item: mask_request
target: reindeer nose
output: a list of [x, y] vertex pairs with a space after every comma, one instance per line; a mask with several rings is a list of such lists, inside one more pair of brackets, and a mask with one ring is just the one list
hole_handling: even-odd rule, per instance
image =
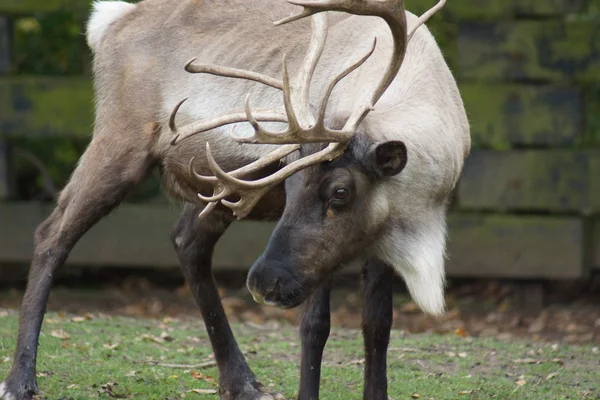
[[291, 268], [280, 262], [275, 260], [269, 260], [259, 259], [251, 269], [248, 276], [247, 282], [247, 286], [253, 297], [257, 303], [286, 308], [298, 305], [303, 299], [302, 293], [304, 292], [301, 281]]

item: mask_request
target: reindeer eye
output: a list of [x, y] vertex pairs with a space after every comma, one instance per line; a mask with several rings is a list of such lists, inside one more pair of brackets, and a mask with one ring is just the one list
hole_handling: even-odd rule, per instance
[[333, 198], [336, 200], [341, 201], [346, 200], [349, 196], [349, 190], [345, 188], [339, 188], [334, 191]]

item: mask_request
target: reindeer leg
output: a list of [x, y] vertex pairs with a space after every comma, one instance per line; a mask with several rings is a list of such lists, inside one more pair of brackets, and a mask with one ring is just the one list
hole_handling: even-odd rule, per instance
[[212, 265], [211, 260], [214, 246], [233, 220], [230, 212], [221, 213], [216, 210], [202, 219], [197, 219], [202, 207], [187, 205], [184, 210], [172, 233], [172, 238], [183, 272], [200, 309], [209, 335], [219, 370], [220, 379], [220, 397], [224, 400], [269, 400], [284, 399], [281, 395], [267, 393], [265, 388], [260, 384], [251, 370], [238, 346], [225, 314], [212, 273]]
[[393, 269], [377, 260], [369, 260], [363, 268], [364, 298], [363, 320], [362, 325], [365, 353], [364, 392], [362, 397], [366, 400], [387, 400], [387, 351], [393, 319], [393, 288], [392, 284], [394, 276]]
[[31, 400], [38, 391], [36, 376], [36, 361], [39, 336], [47, 303], [53, 280], [53, 274], [66, 260], [72, 248], [83, 234], [121, 202], [132, 186], [142, 180], [153, 165], [153, 159], [147, 151], [139, 149], [139, 143], [133, 146], [122, 144], [116, 147], [100, 138], [95, 137], [82, 157], [69, 182], [59, 197], [56, 207], [52, 213], [37, 229], [35, 233], [33, 258], [29, 274], [28, 282], [21, 309], [17, 346], [11, 371], [7, 380], [0, 384], [0, 400]]
[[318, 400], [319, 396], [319, 391], [322, 357], [324, 348], [328, 339], [330, 331], [330, 300], [331, 278], [322, 284], [311, 296], [308, 300], [302, 318], [300, 332], [302, 344], [302, 353], [300, 386], [298, 400]]

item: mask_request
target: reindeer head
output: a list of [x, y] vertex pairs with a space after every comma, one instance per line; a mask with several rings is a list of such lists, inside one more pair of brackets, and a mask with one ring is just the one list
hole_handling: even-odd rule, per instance
[[[360, 134], [361, 124], [396, 76], [402, 64], [408, 41], [416, 29], [445, 4], [443, 0], [421, 17], [408, 32], [403, 0], [308, 0], [290, 2], [305, 8], [301, 13], [274, 23], [280, 25], [312, 15], [312, 39], [302, 66], [293, 81], [288, 74], [285, 57], [283, 61], [283, 80], [279, 80], [254, 72], [210, 65], [201, 65], [192, 60], [184, 67], [190, 73], [206, 73], [251, 80], [279, 89], [283, 92], [284, 110], [252, 110], [247, 96], [244, 111], [224, 114], [177, 129], [174, 120], [182, 100], [172, 113], [170, 125], [175, 135], [171, 144], [176, 144], [197, 133], [232, 123], [249, 122], [255, 130], [251, 137], [234, 137], [240, 143], [275, 144], [282, 145], [264, 157], [242, 168], [229, 172], [223, 171], [214, 159], [208, 142], [206, 153], [213, 177], [199, 175], [190, 165], [190, 173], [201, 182], [213, 184], [213, 196], [198, 195], [207, 205], [199, 217], [209, 214], [219, 202], [230, 208], [239, 219], [246, 217], [262, 196], [284, 180], [286, 187], [286, 204], [284, 212], [264, 252], [251, 268], [248, 278], [248, 287], [256, 300], [281, 307], [293, 307], [303, 302], [317, 284], [341, 264], [355, 257], [375, 240], [389, 216], [389, 208], [378, 192], [385, 180], [401, 173], [410, 156], [403, 141], [375, 142]], [[375, 51], [376, 39], [368, 52], [337, 75], [329, 85], [315, 115], [311, 111], [309, 92], [312, 77], [325, 45], [327, 34], [327, 16], [323, 11], [342, 11], [359, 15], [372, 15], [382, 17], [391, 29], [394, 42], [393, 55], [377, 87], [367, 103], [355, 109], [337, 130], [325, 125], [328, 100], [337, 83], [364, 63]], [[242, 180], [243, 176], [283, 159], [287, 158], [287, 164], [274, 174], [254, 181]], [[259, 122], [287, 122], [287, 129], [277, 132], [266, 130]], [[227, 201], [232, 195], [239, 196], [239, 201]]]

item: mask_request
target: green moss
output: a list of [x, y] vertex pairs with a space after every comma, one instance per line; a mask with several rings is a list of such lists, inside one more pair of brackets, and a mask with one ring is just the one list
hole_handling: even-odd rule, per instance
[[515, 21], [463, 24], [460, 29], [459, 40], [461, 76], [465, 78], [482, 80], [525, 79], [555, 81], [564, 81], [573, 80], [581, 82], [598, 81], [600, 76], [597, 72], [600, 65], [600, 20], [562, 22], [542, 20], [540, 21]]
[[596, 160], [600, 155], [600, 151], [548, 150], [530, 150], [528, 151], [510, 151], [506, 152], [480, 151], [473, 152], [466, 165], [459, 188], [460, 206], [468, 209], [519, 210], [543, 210], [561, 212], [600, 212], [600, 200], [595, 182], [599, 179]]
[[581, 117], [582, 107], [578, 89], [509, 84], [472, 84], [464, 83], [459, 85], [471, 125], [471, 129], [474, 146], [498, 149], [505, 149], [515, 145], [574, 145], [579, 139], [582, 127]]
[[14, 46], [14, 61], [16, 71], [21, 74], [67, 75], [84, 74], [86, 64], [90, 58], [85, 40], [82, 19], [69, 12], [58, 11], [33, 17], [20, 18], [15, 21]]
[[92, 1], [90, 0], [0, 0], [0, 12], [3, 13], [28, 14], [32, 13], [49, 12], [59, 10], [74, 10], [83, 12], [89, 8]]
[[29, 77], [20, 77], [0, 80], [0, 105], [3, 114], [0, 123], [0, 131], [5, 135], [52, 136], [70, 136], [89, 137], [92, 131], [93, 111], [93, 96], [92, 85], [90, 79], [76, 78], [45, 79]]

